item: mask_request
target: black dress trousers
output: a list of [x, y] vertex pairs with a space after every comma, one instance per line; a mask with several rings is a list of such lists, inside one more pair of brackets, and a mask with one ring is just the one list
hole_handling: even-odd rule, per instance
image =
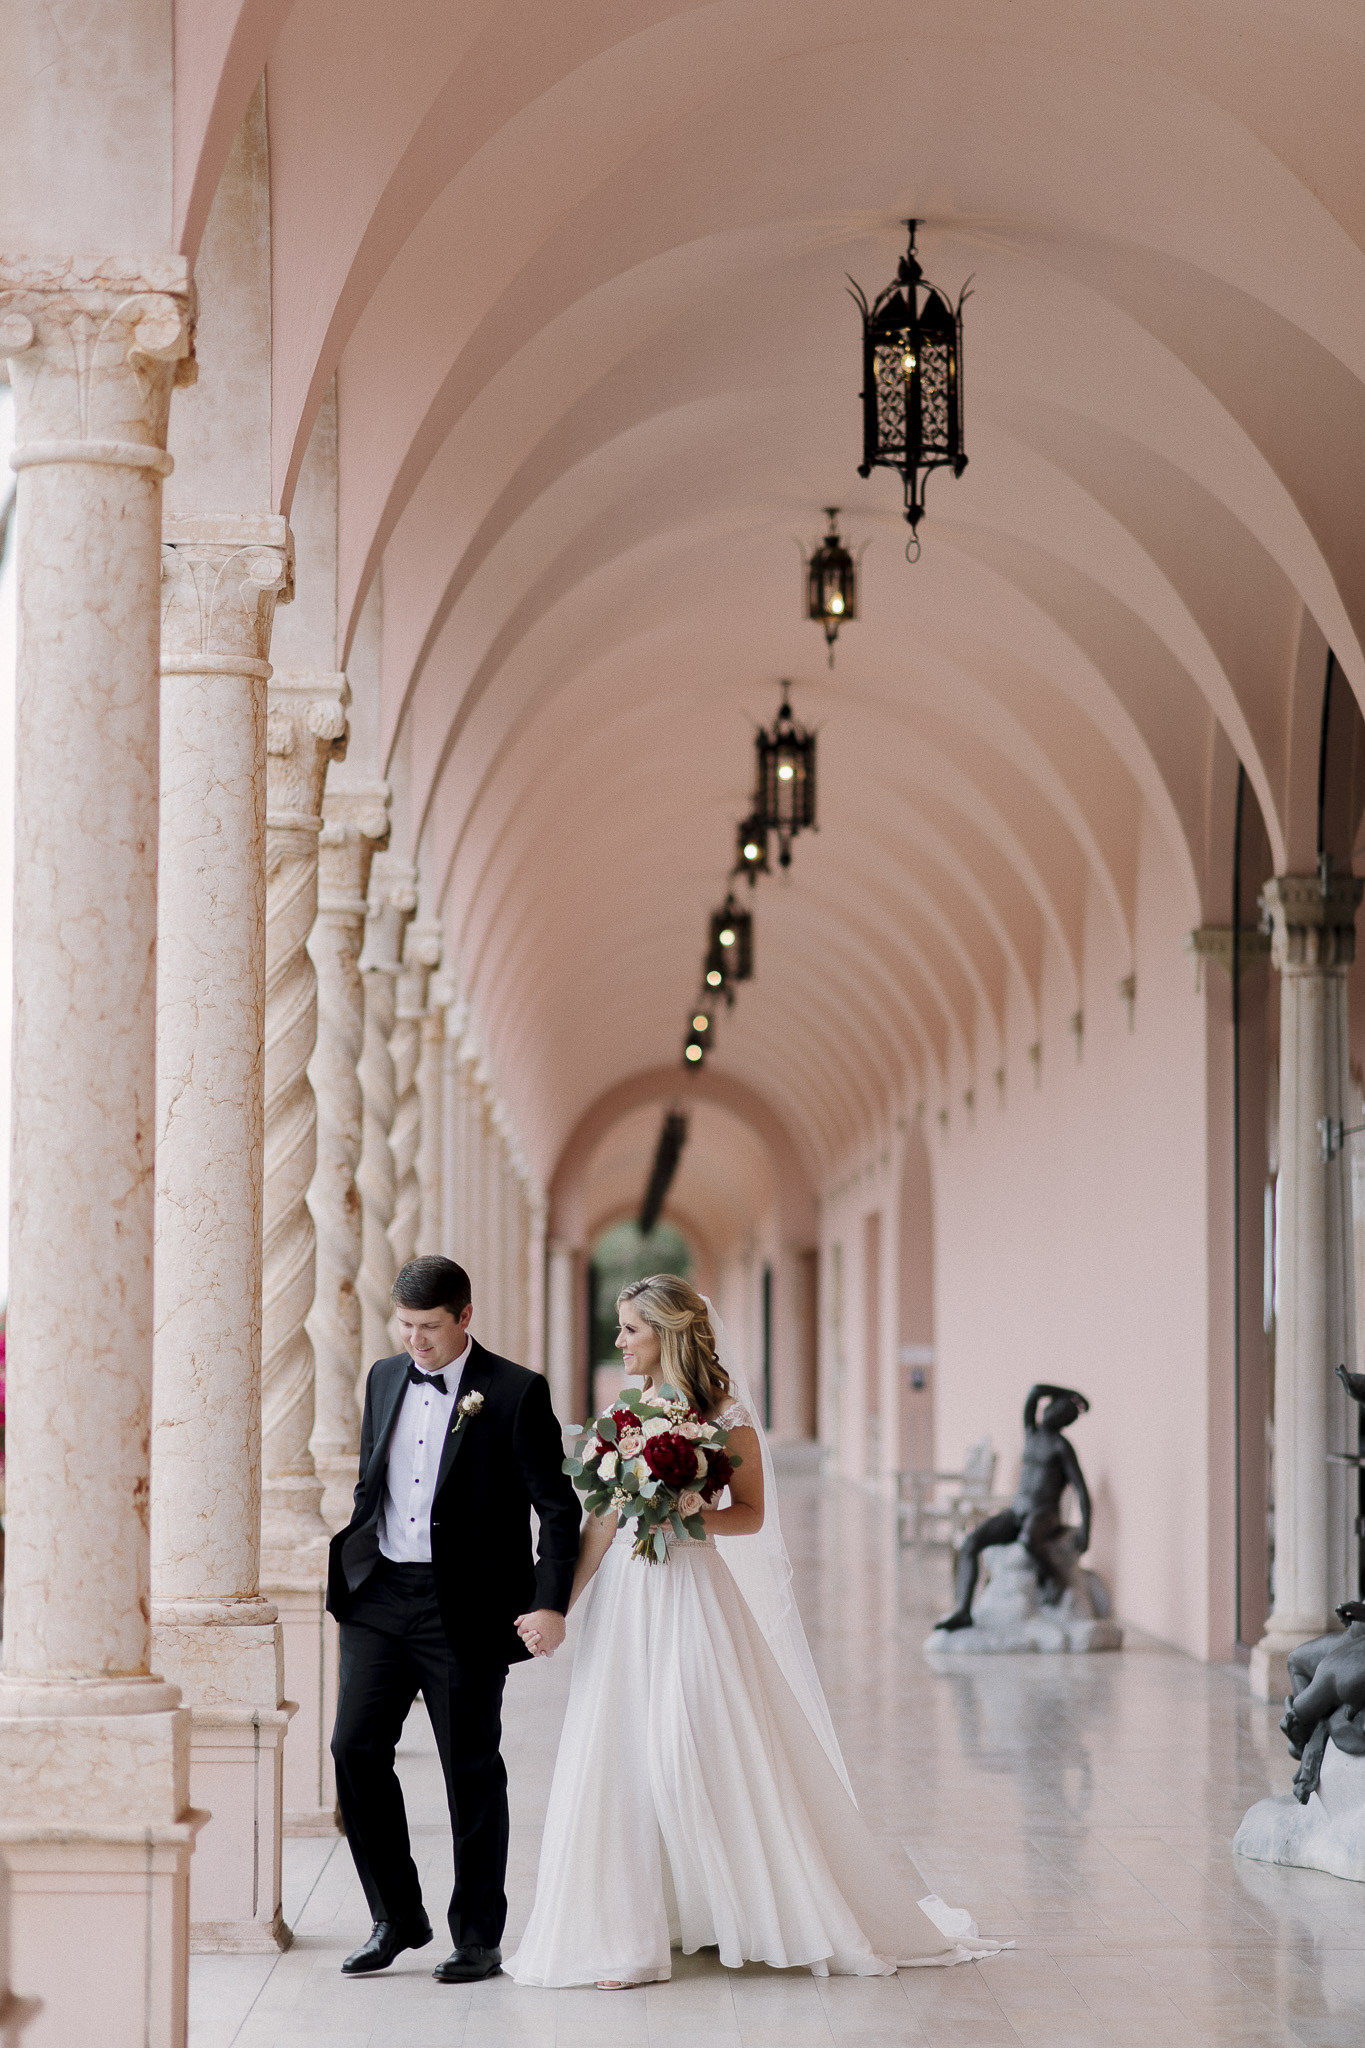
[[506, 1769], [500, 1754], [501, 1713], [506, 1667], [460, 1661], [450, 1648], [438, 1609], [432, 1566], [381, 1561], [355, 1598], [340, 1628], [340, 1692], [332, 1745], [341, 1813], [351, 1851], [374, 1919], [405, 1922], [422, 1910], [420, 1882], [411, 1851], [405, 1807], [393, 1760], [402, 1725], [419, 1689], [427, 1706], [445, 1778], [454, 1845], [455, 1882], [447, 1917], [453, 1945], [500, 1946], [506, 1915], [505, 1877], [509, 1834]]

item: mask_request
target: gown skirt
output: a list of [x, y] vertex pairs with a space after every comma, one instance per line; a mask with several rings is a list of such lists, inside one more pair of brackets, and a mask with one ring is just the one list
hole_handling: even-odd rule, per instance
[[614, 1538], [588, 1590], [563, 1731], [546, 1812], [535, 1903], [522, 1940], [503, 1970], [524, 1986], [573, 1986], [604, 1980], [652, 1982], [670, 1978], [670, 1950], [716, 1948], [726, 1968], [752, 1961], [835, 1974], [886, 1975], [901, 1966], [946, 1965], [997, 1952], [1001, 1944], [979, 1940], [969, 1917], [932, 1898], [918, 1905], [910, 1863], [898, 1864], [867, 1826], [786, 1680], [720, 1553], [711, 1542], [672, 1542], [666, 1564], [633, 1560], [628, 1526]]

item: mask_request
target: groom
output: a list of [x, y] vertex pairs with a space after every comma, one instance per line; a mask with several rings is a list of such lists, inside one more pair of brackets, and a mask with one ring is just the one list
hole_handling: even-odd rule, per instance
[[[332, 1746], [342, 1820], [374, 1922], [370, 1938], [340, 1966], [347, 1975], [369, 1974], [431, 1941], [394, 1761], [396, 1741], [418, 1690], [424, 1696], [445, 1776], [455, 1852], [455, 1884], [447, 1916], [455, 1950], [433, 1973], [441, 1983], [467, 1982], [495, 1975], [500, 1969], [508, 1843], [507, 1779], [500, 1746], [502, 1694], [509, 1664], [530, 1655], [516, 1629], [522, 1622], [549, 1654], [561, 1643], [579, 1541], [579, 1512], [546, 1382], [540, 1375], [488, 1352], [470, 1336], [471, 1290], [465, 1270], [443, 1257], [420, 1257], [401, 1268], [391, 1293], [405, 1353], [376, 1362], [367, 1378], [353, 1519], [331, 1543], [327, 1607], [340, 1623], [340, 1690]], [[535, 1563], [531, 1554], [530, 1513], [540, 1522]]]

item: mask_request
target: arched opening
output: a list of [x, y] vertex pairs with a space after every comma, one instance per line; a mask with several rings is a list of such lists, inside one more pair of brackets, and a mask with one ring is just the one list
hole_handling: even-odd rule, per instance
[[614, 1347], [617, 1330], [616, 1301], [622, 1287], [655, 1273], [671, 1272], [690, 1279], [695, 1261], [687, 1236], [673, 1223], [661, 1218], [647, 1235], [642, 1235], [635, 1219], [625, 1219], [600, 1230], [593, 1243], [588, 1268], [589, 1358], [593, 1412], [602, 1412], [620, 1385], [622, 1370]]

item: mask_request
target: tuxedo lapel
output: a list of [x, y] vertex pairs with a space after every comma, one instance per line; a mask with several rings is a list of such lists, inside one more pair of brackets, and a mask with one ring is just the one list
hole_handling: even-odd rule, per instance
[[435, 1492], [439, 1493], [446, 1483], [470, 1429], [479, 1427], [480, 1415], [462, 1415], [460, 1404], [471, 1392], [486, 1395], [494, 1374], [494, 1359], [475, 1339], [462, 1374], [438, 1469]]
[[370, 1462], [365, 1475], [365, 1496], [368, 1501], [375, 1477], [382, 1480], [386, 1471], [389, 1443], [408, 1383], [409, 1358], [404, 1354], [395, 1364], [388, 1383], [377, 1397], [376, 1406], [377, 1427]]

